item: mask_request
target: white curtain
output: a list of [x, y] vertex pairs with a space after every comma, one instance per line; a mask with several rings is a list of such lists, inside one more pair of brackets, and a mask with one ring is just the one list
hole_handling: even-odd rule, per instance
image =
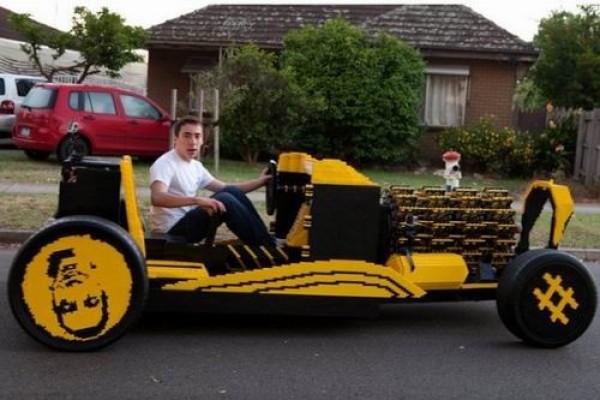
[[466, 106], [468, 77], [464, 76], [438, 75], [429, 74], [427, 80], [425, 100], [425, 106], [424, 121], [427, 126], [438, 126], [442, 127], [449, 126], [461, 126], [464, 121], [464, 117]]

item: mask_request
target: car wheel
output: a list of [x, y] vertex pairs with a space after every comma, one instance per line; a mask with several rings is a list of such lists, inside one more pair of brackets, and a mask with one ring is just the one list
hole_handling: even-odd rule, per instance
[[78, 151], [80, 156], [84, 157], [90, 154], [90, 146], [88, 141], [80, 136], [77, 136], [71, 140], [71, 139], [67, 137], [59, 144], [57, 151], [57, 156], [60, 162], [62, 162], [68, 158], [72, 153], [75, 147]]
[[47, 152], [35, 150], [24, 150], [24, 152], [29, 159], [34, 160], [41, 161], [45, 160], [50, 156], [50, 152]]
[[89, 216], [71, 216], [59, 219], [39, 230], [23, 245], [15, 257], [8, 278], [9, 301], [13, 314], [23, 329], [36, 340], [53, 348], [66, 351], [85, 351], [97, 349], [110, 343], [122, 336], [137, 319], [143, 310], [148, 291], [148, 282], [143, 255], [137, 245], [124, 229], [112, 222], [101, 218]]
[[552, 348], [568, 345], [584, 333], [593, 320], [596, 308], [597, 298], [596, 287], [591, 276], [583, 264], [573, 256], [551, 249], [540, 249], [523, 253], [511, 261], [504, 270], [498, 284], [497, 306], [500, 317], [507, 329], [525, 342], [536, 347]]

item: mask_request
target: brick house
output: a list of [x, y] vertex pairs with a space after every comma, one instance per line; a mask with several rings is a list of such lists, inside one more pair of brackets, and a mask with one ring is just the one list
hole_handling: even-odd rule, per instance
[[537, 49], [463, 5], [211, 5], [150, 28], [147, 94], [165, 107], [169, 107], [171, 90], [175, 89], [184, 94], [194, 90], [191, 76], [200, 71], [218, 65], [227, 47], [232, 44], [254, 43], [265, 49], [280, 50], [283, 44], [283, 37], [288, 31], [308, 25], [320, 26], [328, 19], [339, 17], [370, 32], [384, 31], [409, 43], [420, 51], [427, 63], [427, 81], [424, 99], [423, 120], [428, 132], [421, 147], [425, 157], [439, 158], [439, 151], [433, 145], [436, 131], [449, 126], [458, 126], [477, 121], [481, 116], [494, 114], [499, 125], [516, 126], [519, 118], [512, 106], [512, 96], [517, 80], [524, 75], [537, 57]]

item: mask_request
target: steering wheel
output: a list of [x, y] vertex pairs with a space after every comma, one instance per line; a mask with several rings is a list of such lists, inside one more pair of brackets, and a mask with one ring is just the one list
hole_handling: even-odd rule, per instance
[[268, 167], [268, 173], [271, 177], [267, 184], [266, 189], [266, 210], [268, 215], [273, 215], [276, 209], [276, 200], [277, 174], [277, 164], [274, 160], [270, 160]]

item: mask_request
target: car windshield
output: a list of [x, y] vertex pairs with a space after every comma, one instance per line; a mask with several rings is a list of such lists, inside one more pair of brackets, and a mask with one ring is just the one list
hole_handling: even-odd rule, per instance
[[44, 79], [21, 78], [21, 79], [15, 79], [17, 91], [18, 96], [23, 97], [27, 95], [31, 89], [35, 84], [40, 82], [44, 82]]
[[40, 87], [33, 87], [28, 94], [23, 102], [23, 106], [31, 108], [53, 108], [56, 96], [56, 90], [48, 88]]

